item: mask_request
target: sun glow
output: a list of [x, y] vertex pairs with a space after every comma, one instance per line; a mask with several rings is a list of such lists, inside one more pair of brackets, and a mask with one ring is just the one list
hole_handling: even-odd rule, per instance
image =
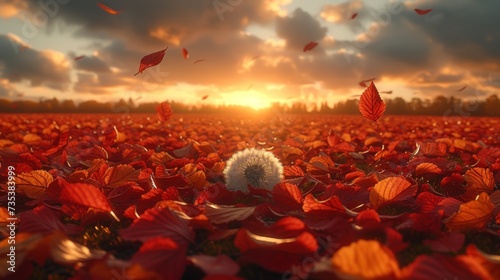
[[256, 110], [267, 108], [271, 106], [271, 100], [265, 95], [257, 91], [253, 90], [247, 90], [243, 91], [236, 91], [228, 94], [224, 94], [223, 99], [225, 104], [230, 105], [235, 105], [246, 106]]

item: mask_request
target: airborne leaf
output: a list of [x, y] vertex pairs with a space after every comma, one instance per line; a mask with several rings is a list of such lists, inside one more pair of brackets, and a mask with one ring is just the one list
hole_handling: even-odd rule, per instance
[[317, 42], [310, 42], [304, 46], [303, 51], [304, 52], [310, 51], [315, 48], [318, 44]]
[[114, 15], [121, 13], [123, 11], [118, 11], [109, 7], [104, 4], [99, 2], [99, 3], [96, 4], [103, 10], [109, 14]]
[[363, 116], [375, 122], [381, 117], [385, 110], [386, 106], [384, 102], [381, 98], [373, 82], [371, 82], [368, 88], [362, 93], [359, 103], [359, 110]]
[[145, 56], [141, 59], [139, 69], [137, 73], [134, 76], [141, 73], [148, 68], [154, 66], [158, 65], [162, 61], [166, 51], [169, 47], [165, 48], [165, 49]]
[[428, 9], [424, 10], [420, 9], [415, 9], [415, 12], [419, 15], [424, 15], [429, 13], [433, 10], [432, 9]]
[[182, 50], [182, 54], [184, 59], [187, 60], [189, 56], [189, 54], [186, 48], [183, 48]]

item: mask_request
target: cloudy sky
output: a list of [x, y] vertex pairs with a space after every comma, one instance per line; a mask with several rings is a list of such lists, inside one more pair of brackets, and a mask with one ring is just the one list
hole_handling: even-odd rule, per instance
[[[392, 91], [392, 97], [429, 99], [439, 95], [467, 98], [482, 98], [500, 92], [500, 0], [426, 0], [408, 1], [328, 0], [105, 0], [101, 2], [89, 0], [0, 0], [0, 97], [12, 100], [50, 98], [81, 100], [92, 99], [115, 102], [122, 98], [131, 98], [137, 102], [173, 100], [194, 104], [206, 103], [247, 104], [256, 107], [267, 105], [271, 102], [327, 102], [331, 104], [354, 97], [365, 90], [358, 83], [363, 80], [374, 78], [378, 91]], [[162, 63], [135, 76], [142, 56], [164, 49], [169, 46]], [[313, 41], [319, 45], [311, 51], [303, 52], [304, 45]], [[106, 13], [97, 3], [102, 3], [120, 13], [114, 14]], [[429, 14], [417, 15], [416, 9], [433, 9]], [[183, 47], [190, 52], [186, 61], [181, 52]]]

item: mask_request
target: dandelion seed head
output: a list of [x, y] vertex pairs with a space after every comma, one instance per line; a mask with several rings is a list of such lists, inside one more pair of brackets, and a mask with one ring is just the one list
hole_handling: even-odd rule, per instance
[[248, 185], [252, 185], [253, 187], [271, 190], [282, 180], [283, 168], [282, 164], [280, 162], [271, 152], [250, 148], [236, 153], [227, 161], [224, 173], [226, 181], [226, 185], [229, 190], [240, 190], [244, 192], [248, 192]]

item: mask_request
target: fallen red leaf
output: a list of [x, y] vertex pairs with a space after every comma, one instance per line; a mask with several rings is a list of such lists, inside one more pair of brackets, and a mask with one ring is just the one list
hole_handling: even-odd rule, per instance
[[60, 194], [60, 199], [62, 206], [63, 204], [62, 210], [69, 215], [76, 218], [81, 218], [81, 214], [85, 212], [85, 210], [91, 207], [96, 210], [100, 210], [106, 212], [111, 212], [112, 210], [111, 206], [105, 195], [101, 190], [94, 186], [89, 184], [83, 183], [66, 183], [63, 187]]
[[156, 111], [158, 116], [160, 120], [160, 121], [164, 122], [168, 120], [173, 114], [173, 112], [169, 103], [167, 102], [163, 102], [158, 105], [157, 104]]
[[163, 50], [153, 53], [149, 54], [145, 56], [141, 59], [139, 69], [137, 73], [134, 76], [141, 73], [148, 68], [151, 67], [158, 65], [163, 60], [165, 53], [168, 48], [168, 47]]
[[370, 202], [372, 206], [376, 209], [388, 204], [392, 202], [404, 200], [411, 197], [415, 195], [418, 188], [418, 185], [411, 185], [411, 183], [404, 179], [399, 177], [390, 177], [380, 181], [371, 189], [370, 194]]
[[193, 242], [194, 238], [194, 233], [188, 226], [188, 221], [179, 218], [170, 208], [166, 207], [161, 209], [156, 208], [152, 208], [146, 211], [127, 228], [120, 231], [120, 235], [125, 239], [130, 240], [139, 240], [144, 242], [157, 237], [167, 237], [172, 239], [177, 244], [181, 246], [187, 246], [189, 242]]
[[353, 13], [351, 16], [351, 20], [357, 17], [358, 15], [358, 13]]
[[293, 184], [283, 182], [278, 184], [273, 188], [272, 193], [273, 199], [278, 206], [285, 210], [290, 211], [297, 210], [302, 208], [302, 194], [297, 186]]
[[140, 249], [134, 255], [131, 260], [132, 263], [140, 264], [144, 268], [153, 271], [162, 276], [162, 279], [181, 279], [186, 266], [186, 260], [187, 246], [179, 244], [170, 238], [159, 236], [144, 242]]
[[361, 96], [359, 103], [359, 110], [363, 116], [375, 122], [377, 122], [384, 112], [386, 108], [386, 106], [384, 102], [381, 98], [373, 82], [371, 82], [369, 87], [365, 89], [365, 90]]

